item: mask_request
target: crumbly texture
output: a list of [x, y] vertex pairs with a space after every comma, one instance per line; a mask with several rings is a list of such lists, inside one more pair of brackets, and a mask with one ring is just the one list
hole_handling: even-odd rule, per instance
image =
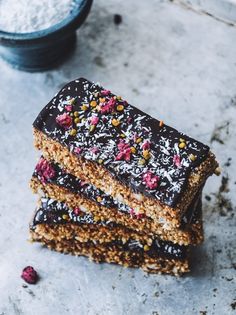
[[150, 218], [144, 217], [139, 219], [133, 218], [128, 214], [118, 212], [117, 208], [108, 208], [98, 204], [80, 194], [76, 194], [69, 191], [65, 188], [50, 183], [44, 184], [40, 182], [41, 181], [35, 177], [31, 177], [30, 186], [34, 193], [44, 192], [42, 193], [53, 199], [66, 203], [69, 207], [73, 209], [79, 206], [81, 208], [91, 213], [99, 220], [108, 220], [122, 225], [130, 230], [133, 230], [142, 233], [142, 237], [150, 242], [150, 239], [157, 237], [165, 241], [170, 241], [182, 245], [195, 245], [200, 244], [203, 240], [203, 232], [201, 215], [201, 211], [196, 220], [192, 223], [187, 225], [182, 229], [177, 228], [169, 229], [161, 224], [156, 222]]
[[105, 226], [99, 226], [99, 229], [96, 224], [88, 224], [78, 225], [71, 223], [64, 224], [59, 224], [55, 225], [45, 224], [39, 224], [32, 228], [30, 232], [32, 240], [37, 239], [46, 239], [49, 241], [53, 240], [58, 241], [65, 239], [69, 240], [73, 238], [80, 242], [88, 242], [91, 240], [99, 244], [102, 243], [108, 243], [117, 240], [122, 241], [122, 243], [125, 243], [131, 238], [140, 242], [144, 245], [150, 246], [154, 240], [147, 235], [131, 231], [123, 227], [119, 226], [114, 227], [110, 228]]
[[179, 227], [181, 223], [181, 218], [195, 196], [208, 177], [212, 174], [218, 165], [213, 154], [210, 152], [207, 157], [189, 176], [185, 191], [183, 193], [176, 207], [172, 208], [164, 204], [162, 204], [156, 199], [147, 196], [141, 193], [134, 193], [131, 188], [117, 180], [117, 179], [101, 165], [84, 159], [83, 157], [79, 157], [68, 151], [67, 148], [35, 128], [34, 130], [35, 147], [43, 152], [43, 155], [49, 160], [53, 160], [62, 166], [70, 173], [90, 183], [120, 201], [135, 209], [136, 213], [143, 213], [148, 217], [152, 218], [156, 223], [163, 219], [164, 219], [173, 227]]
[[162, 257], [150, 257], [146, 252], [142, 251], [131, 251], [123, 250], [122, 246], [111, 243], [101, 244], [95, 244], [91, 241], [87, 242], [82, 242], [74, 238], [70, 239], [50, 240], [41, 235], [35, 233], [32, 235], [34, 241], [38, 241], [45, 245], [50, 249], [66, 254], [72, 254], [78, 256], [84, 256], [89, 257], [89, 259], [98, 263], [106, 262], [118, 264], [127, 267], [138, 267], [149, 273], [166, 274], [171, 274], [176, 276], [181, 275], [184, 273], [189, 272], [189, 266], [188, 259], [181, 260], [179, 259], [170, 259]]

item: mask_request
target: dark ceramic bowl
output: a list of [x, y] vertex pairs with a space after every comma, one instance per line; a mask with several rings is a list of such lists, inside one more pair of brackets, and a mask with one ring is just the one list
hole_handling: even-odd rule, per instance
[[76, 29], [82, 25], [89, 13], [93, 0], [75, 0], [76, 5], [70, 14], [62, 21], [46, 29], [29, 33], [15, 33], [5, 32], [0, 30], [0, 56], [14, 67], [26, 71], [43, 71], [54, 67], [64, 60], [72, 50], [75, 45], [76, 33]]

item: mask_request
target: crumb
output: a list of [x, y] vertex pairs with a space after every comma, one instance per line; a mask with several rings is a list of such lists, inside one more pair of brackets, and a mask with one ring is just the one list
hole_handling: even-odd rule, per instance
[[231, 161], [232, 159], [230, 156], [227, 161], [227, 162], [224, 163], [224, 166], [229, 167], [231, 165]]
[[209, 201], [211, 200], [211, 197], [208, 195], [206, 195], [205, 198], [208, 202]]
[[119, 14], [114, 14], [114, 19], [113, 17], [114, 23], [114, 24], [118, 25], [122, 23], [122, 16]]
[[235, 301], [231, 303], [231, 306], [233, 310], [236, 310], [236, 301]]

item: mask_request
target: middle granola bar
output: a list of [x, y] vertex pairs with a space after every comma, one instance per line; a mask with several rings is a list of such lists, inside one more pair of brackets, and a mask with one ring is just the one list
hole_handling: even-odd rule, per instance
[[163, 240], [171, 241], [175, 243], [186, 245], [190, 244], [195, 245], [201, 243], [203, 239], [201, 212], [201, 200], [200, 193], [192, 203], [182, 219], [182, 223], [180, 228], [169, 228], [167, 222], [157, 222], [152, 219], [140, 214], [136, 214], [133, 209], [128, 206], [117, 201], [94, 186], [83, 181], [73, 175], [68, 173], [57, 164], [52, 162], [48, 162], [45, 158], [41, 157], [35, 168], [30, 184], [34, 192], [42, 192], [51, 198], [64, 202], [70, 207], [74, 209], [79, 209], [88, 213], [92, 213], [96, 220], [108, 220], [117, 224], [120, 224], [132, 230], [138, 231], [146, 234], [148, 238], [153, 238], [157, 236]]

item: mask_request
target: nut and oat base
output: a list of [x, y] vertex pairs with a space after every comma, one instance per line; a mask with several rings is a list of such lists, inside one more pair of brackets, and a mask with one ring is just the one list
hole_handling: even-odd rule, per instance
[[39, 224], [32, 228], [31, 228], [30, 232], [32, 240], [36, 240], [45, 239], [49, 241], [55, 240], [56, 241], [61, 241], [64, 239], [71, 239], [75, 238], [78, 242], [87, 242], [92, 240], [98, 243], [107, 243], [119, 240], [124, 244], [130, 240], [131, 238], [145, 245], [151, 246], [153, 240], [147, 235], [129, 230], [125, 228], [120, 226], [116, 226], [111, 228], [103, 226], [99, 226], [99, 229], [96, 225], [90, 224], [84, 224], [78, 225], [71, 223], [64, 224], [59, 224], [55, 225], [45, 224]]
[[34, 128], [34, 143], [36, 148], [42, 151], [44, 156], [49, 160], [53, 160], [64, 168], [70, 173], [90, 183], [116, 199], [134, 209], [136, 213], [142, 213], [156, 221], [164, 218], [171, 226], [179, 227], [181, 223], [181, 217], [188, 208], [191, 202], [199, 190], [200, 187], [203, 186], [206, 180], [214, 171], [218, 165], [213, 154], [210, 152], [206, 160], [190, 174], [186, 188], [181, 197], [179, 202], [175, 208], [162, 204], [157, 200], [140, 193], [135, 193], [127, 186], [123, 184], [112, 176], [103, 166], [76, 156], [73, 154], [64, 146], [50, 138], [38, 130]]
[[122, 250], [122, 247], [111, 243], [101, 244], [94, 244], [92, 241], [84, 242], [79, 241], [74, 238], [70, 239], [50, 240], [42, 235], [34, 233], [33, 238], [34, 241], [38, 241], [45, 245], [50, 249], [66, 254], [72, 254], [78, 256], [86, 256], [91, 260], [95, 262], [100, 263], [105, 262], [118, 264], [127, 267], [134, 267], [143, 269], [145, 272], [161, 274], [162, 273], [167, 274], [171, 274], [176, 276], [181, 275], [184, 273], [189, 272], [189, 264], [187, 259], [182, 260], [178, 259], [168, 259], [160, 256], [154, 258], [143, 252]]
[[128, 214], [118, 212], [117, 208], [108, 208], [98, 204], [80, 194], [71, 193], [68, 189], [50, 183], [44, 184], [39, 181], [36, 177], [31, 177], [30, 186], [34, 193], [39, 193], [41, 192], [48, 197], [65, 203], [71, 208], [81, 207], [86, 208], [87, 211], [92, 213], [99, 221], [108, 220], [114, 222], [134, 231], [142, 233], [146, 236], [147, 239], [158, 237], [165, 241], [170, 241], [174, 243], [178, 243], [180, 245], [196, 245], [202, 243], [203, 239], [203, 231], [201, 215], [201, 212], [198, 218], [194, 223], [186, 225], [184, 229], [174, 228], [170, 229], [165, 225], [156, 222], [150, 218], [144, 217], [139, 219], [133, 218]]

